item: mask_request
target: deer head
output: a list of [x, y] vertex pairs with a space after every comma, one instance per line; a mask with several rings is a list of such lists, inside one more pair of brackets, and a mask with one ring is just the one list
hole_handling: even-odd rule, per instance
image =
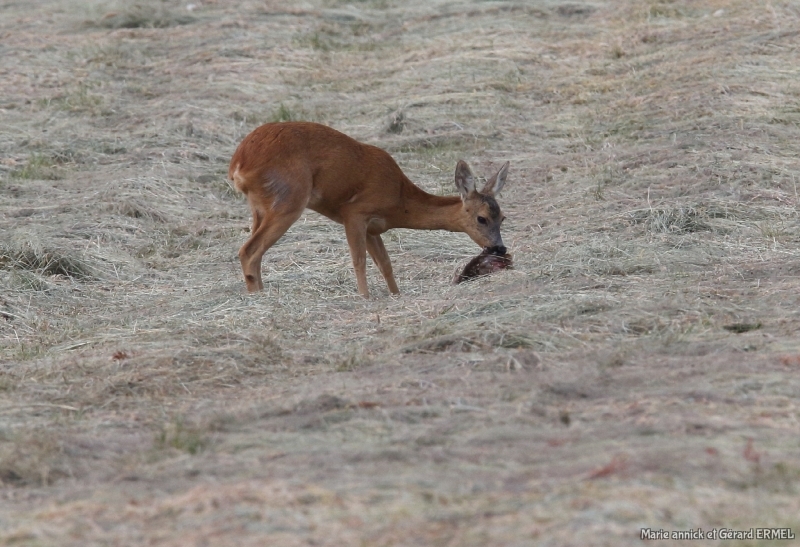
[[495, 195], [500, 192], [505, 183], [509, 165], [508, 161], [487, 182], [481, 191], [476, 191], [475, 178], [468, 164], [462, 160], [458, 161], [455, 172], [455, 184], [461, 194], [462, 204], [460, 219], [462, 229], [487, 253], [492, 254], [505, 255], [507, 250], [503, 243], [500, 231], [501, 224], [505, 218], [500, 209], [495, 199]]

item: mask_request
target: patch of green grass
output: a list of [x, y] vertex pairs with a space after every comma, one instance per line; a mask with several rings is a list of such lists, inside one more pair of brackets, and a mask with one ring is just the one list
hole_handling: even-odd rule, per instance
[[765, 240], [772, 243], [779, 241], [790, 235], [790, 231], [783, 219], [776, 219], [761, 222], [757, 224], [758, 229]]
[[388, 0], [327, 0], [324, 4], [334, 7], [341, 7], [353, 4], [364, 7], [368, 9], [386, 9], [392, 6], [394, 4]]
[[297, 35], [294, 40], [298, 45], [311, 48], [320, 52], [343, 51], [363, 52], [376, 50], [383, 43], [372, 37], [377, 30], [374, 26], [364, 20], [356, 20], [338, 23], [323, 23], [311, 32]]
[[277, 122], [298, 121], [299, 117], [288, 107], [284, 103], [280, 103], [280, 104], [273, 114], [270, 120], [272, 122]]
[[368, 365], [371, 361], [362, 352], [355, 350], [343, 357], [340, 357], [335, 363], [335, 370], [338, 372], [348, 372], [353, 371]]
[[748, 475], [738, 480], [730, 481], [731, 486], [744, 490], [755, 489], [760, 489], [772, 493], [793, 494], [797, 494], [797, 486], [800, 481], [800, 468], [793, 464], [784, 462], [778, 462], [772, 465], [763, 465], [759, 462], [754, 462]]
[[104, 97], [91, 91], [98, 85], [90, 82], [80, 82], [77, 86], [64, 93], [55, 96], [50, 98], [40, 100], [38, 103], [41, 108], [52, 108], [68, 112], [74, 114], [88, 114], [92, 116], [96, 116], [105, 115], [110, 113], [106, 107]]
[[155, 448], [161, 450], [172, 448], [193, 455], [200, 453], [207, 446], [208, 440], [199, 428], [187, 425], [182, 417], [179, 417], [172, 423], [164, 425], [156, 435], [154, 442]]
[[26, 270], [13, 270], [9, 278], [9, 286], [19, 290], [26, 291], [43, 292], [51, 289], [51, 284], [40, 275], [34, 272]]
[[16, 388], [18, 384], [8, 376], [0, 376], [0, 392], [8, 392], [12, 391]]
[[[439, 160], [443, 158], [460, 157], [479, 147], [483, 141], [479, 138], [458, 133], [454, 134], [442, 133], [443, 134], [422, 135], [405, 139], [397, 143], [392, 143], [385, 147], [389, 152], [398, 152], [413, 153], [427, 161]], [[453, 161], [453, 168], [456, 162]]]
[[647, 9], [647, 14], [648, 18], [678, 18], [685, 17], [687, 14], [684, 8], [678, 5], [675, 0], [657, 0], [649, 5]]
[[475, 352], [486, 351], [496, 348], [512, 349], [535, 348], [543, 347], [541, 342], [526, 334], [515, 332], [505, 332], [499, 333], [487, 332], [479, 332], [452, 334], [439, 334], [442, 330], [434, 328], [414, 341], [400, 348], [403, 353], [424, 353], [455, 352]]
[[46, 486], [58, 479], [68, 475], [59, 463], [62, 452], [62, 448], [59, 442], [50, 432], [41, 430], [26, 430], [21, 432], [9, 433], [0, 433], [0, 484], [19, 486], [34, 485]]
[[165, 28], [190, 24], [196, 21], [195, 17], [186, 13], [182, 13], [171, 10], [165, 5], [153, 1], [153, 4], [144, 3], [122, 4], [119, 9], [106, 13], [98, 19], [93, 21], [87, 21], [87, 26], [91, 26], [110, 29], [159, 28]]
[[18, 169], [11, 171], [10, 176], [12, 178], [26, 180], [58, 180], [62, 178], [60, 173], [52, 159], [47, 156], [42, 154], [35, 153], [30, 155], [24, 166]]
[[509, 92], [513, 92], [517, 90], [522, 83], [522, 72], [516, 67], [510, 70], [509, 70], [498, 80], [490, 83], [489, 87], [500, 91]]
[[301, 39], [301, 42], [304, 42], [312, 48], [312, 49], [325, 52], [332, 50], [332, 41], [330, 38], [320, 34], [319, 32], [314, 32]]
[[605, 184], [602, 180], [598, 180], [592, 193], [595, 200], [598, 201], [605, 201], [604, 188]]
[[13, 361], [23, 362], [32, 360], [41, 357], [46, 353], [47, 349], [45, 345], [39, 343], [21, 342], [15, 347], [15, 351], [9, 352], [9, 356]]

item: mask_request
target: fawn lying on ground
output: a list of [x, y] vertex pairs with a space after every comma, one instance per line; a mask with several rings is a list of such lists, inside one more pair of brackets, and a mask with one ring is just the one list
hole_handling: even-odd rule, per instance
[[512, 255], [504, 253], [500, 254], [495, 250], [484, 250], [467, 264], [460, 273], [457, 272], [453, 279], [453, 284], [457, 284], [478, 277], [489, 275], [504, 269], [513, 269], [512, 262]]

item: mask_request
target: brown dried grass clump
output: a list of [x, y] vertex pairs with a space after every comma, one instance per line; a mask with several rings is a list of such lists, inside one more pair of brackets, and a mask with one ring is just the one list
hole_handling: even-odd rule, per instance
[[40, 276], [45, 275], [62, 276], [67, 278], [90, 279], [94, 277], [95, 271], [89, 261], [53, 248], [38, 248], [31, 245], [25, 245], [20, 247], [6, 246], [0, 248], [0, 268], [11, 270], [22, 270], [36, 273]]

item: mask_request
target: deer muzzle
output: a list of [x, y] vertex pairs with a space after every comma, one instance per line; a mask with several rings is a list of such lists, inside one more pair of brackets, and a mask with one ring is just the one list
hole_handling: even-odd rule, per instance
[[484, 253], [490, 255], [503, 256], [507, 254], [507, 248], [503, 245], [497, 245], [493, 246], [484, 248]]

